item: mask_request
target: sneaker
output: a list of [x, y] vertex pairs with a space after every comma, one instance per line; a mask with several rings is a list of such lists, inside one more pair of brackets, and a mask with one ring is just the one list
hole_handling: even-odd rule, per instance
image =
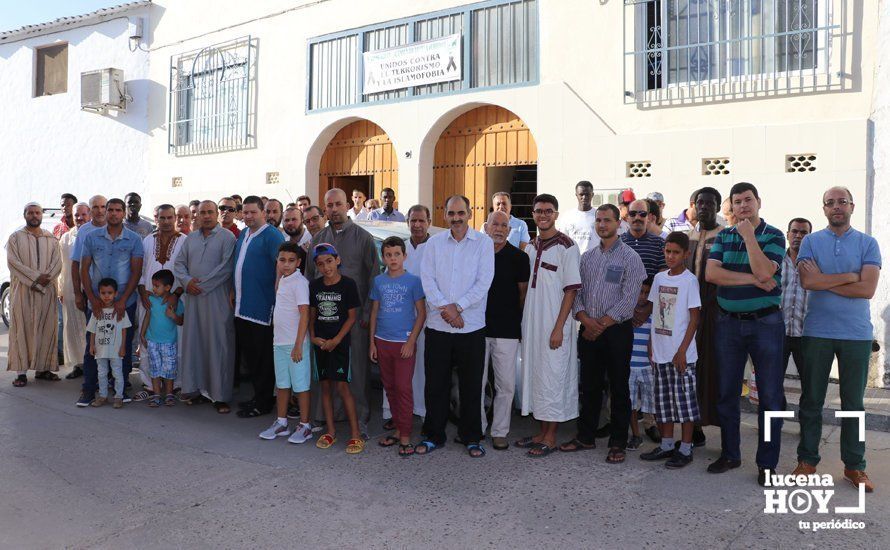
[[643, 440], [640, 436], [632, 436], [628, 441], [626, 445], [626, 450], [630, 451], [634, 451], [639, 450]]
[[77, 407], [88, 407], [92, 403], [94, 399], [94, 395], [89, 395], [83, 392], [81, 392], [80, 396], [75, 403]]
[[795, 476], [802, 475], [811, 475], [816, 473], [816, 467], [807, 463], [803, 461], [799, 461], [797, 467], [793, 471], [791, 475]]
[[659, 430], [657, 426], [653, 425], [646, 429], [645, 432], [652, 442], [657, 443], [661, 443], [662, 437]]
[[132, 402], [132, 399], [129, 394], [127, 390], [125, 389], [123, 393], [121, 398], [123, 403], [128, 403]]
[[288, 443], [299, 444], [304, 443], [313, 437], [313, 432], [310, 424], [306, 423], [301, 423], [294, 431], [292, 435], [288, 439]]
[[665, 467], [669, 469], [678, 469], [682, 468], [686, 466], [693, 461], [692, 453], [685, 455], [678, 450], [676, 450], [668, 460], [665, 464]]
[[721, 456], [707, 467], [707, 472], [718, 474], [727, 472], [728, 470], [737, 468], [741, 466], [741, 461], [735, 460], [731, 460]]
[[854, 470], [844, 469], [844, 478], [852, 484], [858, 489], [861, 485], [865, 487], [865, 493], [872, 493], [874, 490], [874, 486], [866, 474], [864, 470]]
[[108, 401], [107, 397], [104, 397], [100, 396], [92, 401], [90, 404], [91, 407], [100, 407], [105, 405]]
[[113, 401], [113, 408], [115, 409], [119, 409], [123, 407], [123, 402], [124, 402], [123, 398], [117, 397], [115, 397]]
[[291, 432], [288, 426], [280, 424], [277, 419], [276, 419], [269, 428], [259, 434], [259, 438], [266, 440], [273, 440], [279, 437], [285, 437], [291, 434]]
[[640, 459], [646, 461], [655, 461], [668, 459], [672, 457], [674, 453], [674, 449], [664, 450], [660, 447], [656, 447], [648, 452], [640, 454]]

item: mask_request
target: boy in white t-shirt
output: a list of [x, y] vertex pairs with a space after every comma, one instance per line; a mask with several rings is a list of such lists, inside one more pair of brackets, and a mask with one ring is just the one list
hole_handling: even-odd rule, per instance
[[[673, 232], [665, 240], [665, 259], [668, 270], [656, 274], [648, 297], [653, 304], [651, 336], [649, 346], [654, 378], [654, 390], [656, 419], [660, 424], [662, 439], [661, 446], [641, 455], [641, 459], [650, 461], [667, 459], [666, 467], [672, 469], [682, 468], [692, 461], [692, 439], [694, 424], [700, 419], [696, 393], [696, 383], [695, 364], [698, 358], [695, 337], [701, 308], [698, 280], [685, 266], [689, 251], [689, 238], [685, 233]], [[674, 423], [680, 423], [682, 438], [679, 447], [675, 449], [674, 438]]]
[[[258, 436], [263, 439], [270, 440], [290, 435], [288, 442], [297, 444], [303, 443], [313, 437], [309, 419], [310, 405], [310, 342], [307, 336], [309, 316], [309, 282], [298, 270], [305, 257], [305, 252], [300, 245], [294, 242], [285, 242], [278, 247], [277, 272], [278, 277], [273, 318], [273, 334], [274, 362], [277, 393], [277, 418], [270, 427]], [[288, 426], [287, 411], [292, 391], [296, 394], [301, 414], [301, 421], [292, 434]]]

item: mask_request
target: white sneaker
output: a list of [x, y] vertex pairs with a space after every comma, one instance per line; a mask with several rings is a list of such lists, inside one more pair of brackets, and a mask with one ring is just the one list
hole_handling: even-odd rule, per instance
[[265, 440], [273, 440], [277, 437], [284, 437], [289, 436], [291, 432], [288, 426], [280, 424], [277, 419], [276, 419], [268, 429], [259, 434], [259, 437]]
[[309, 424], [301, 423], [289, 438], [288, 441], [290, 443], [299, 444], [303, 443], [307, 441], [313, 437], [313, 432], [311, 427]]

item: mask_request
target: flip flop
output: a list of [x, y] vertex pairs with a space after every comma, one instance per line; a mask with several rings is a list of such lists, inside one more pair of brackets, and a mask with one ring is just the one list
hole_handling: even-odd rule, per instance
[[540, 444], [540, 443], [534, 441], [534, 439], [531, 435], [518, 440], [513, 443], [514, 446], [520, 448], [530, 448]]
[[[432, 452], [440, 448], [440, 446], [428, 440], [424, 440], [415, 446], [415, 454], [423, 456]], [[424, 449], [421, 453], [420, 449]]]
[[618, 447], [611, 447], [606, 457], [606, 461], [611, 464], [618, 464], [624, 462], [626, 458], [626, 454], [624, 450]]
[[527, 451], [526, 455], [532, 458], [541, 458], [546, 457], [552, 454], [558, 450], [557, 446], [550, 447], [545, 444], [540, 443], [535, 446], [531, 448]]
[[405, 445], [400, 444], [398, 453], [400, 457], [405, 458], [409, 457], [415, 453], [415, 449], [413, 445], [409, 444]]
[[[587, 450], [592, 450], [596, 448], [596, 444], [585, 444], [576, 438], [574, 438], [567, 442], [562, 444], [558, 447], [560, 451], [565, 452], [575, 452]], [[575, 448], [566, 448], [567, 444], [572, 446]]]
[[477, 443], [473, 443], [466, 446], [467, 451], [469, 456], [473, 458], [481, 458], [485, 456], [486, 452], [483, 446]]
[[227, 403], [221, 402], [214, 402], [213, 405], [216, 410], [218, 414], [229, 414], [231, 411], [231, 409]]
[[400, 440], [394, 436], [388, 435], [378, 441], [378, 445], [382, 447], [390, 447], [400, 442]]

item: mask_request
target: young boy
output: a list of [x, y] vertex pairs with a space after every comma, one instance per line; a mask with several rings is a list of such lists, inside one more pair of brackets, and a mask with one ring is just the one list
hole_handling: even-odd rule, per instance
[[118, 320], [113, 306], [118, 287], [116, 280], [109, 278], [104, 278], [99, 281], [98, 288], [99, 298], [103, 306], [101, 315], [92, 315], [87, 326], [87, 331], [90, 335], [90, 353], [97, 360], [99, 397], [92, 402], [90, 406], [97, 407], [105, 405], [108, 400], [108, 371], [111, 370], [114, 378], [115, 397], [113, 403], [113, 408], [118, 409], [123, 406], [123, 395], [125, 382], [122, 369], [122, 359], [125, 355], [126, 349], [126, 330], [132, 326], [127, 315]]
[[[632, 435], [627, 444], [627, 450], [639, 450], [642, 440], [639, 424], [641, 413], [654, 413], [652, 369], [650, 364], [648, 347], [650, 338], [651, 316], [642, 325], [634, 328], [634, 337], [630, 363], [629, 387], [631, 406], [631, 427]], [[653, 277], [649, 277], [642, 283], [637, 305], [638, 310], [647, 308]]]
[[184, 303], [179, 300], [175, 309], [167, 303], [175, 281], [172, 271], [163, 268], [152, 275], [152, 293], [149, 297], [150, 307], [145, 314], [140, 333], [141, 342], [147, 352], [149, 360], [149, 370], [154, 394], [148, 402], [148, 407], [157, 408], [162, 404], [161, 391], [163, 385], [165, 398], [163, 402], [167, 406], [175, 405], [176, 399], [173, 393], [173, 386], [178, 372], [177, 327], [183, 324]]
[[351, 438], [347, 443], [346, 453], [355, 454], [364, 451], [364, 442], [358, 424], [354, 401], [348, 384], [351, 378], [350, 365], [350, 331], [356, 320], [360, 299], [355, 281], [339, 273], [340, 257], [332, 244], [322, 243], [313, 247], [313, 260], [321, 277], [312, 281], [309, 286], [310, 293], [309, 324], [310, 340], [315, 350], [315, 379], [321, 382], [322, 401], [326, 422], [327, 432], [315, 443], [318, 448], [327, 449], [336, 442], [332, 400], [332, 394], [335, 387], [344, 405], [351, 431]]
[[[694, 424], [700, 419], [696, 395], [695, 363], [697, 359], [695, 335], [698, 324], [701, 304], [697, 278], [685, 268], [685, 262], [689, 254], [689, 238], [685, 233], [673, 232], [666, 238], [664, 253], [668, 271], [663, 271], [655, 275], [649, 298], [653, 305], [651, 337], [649, 347], [654, 370], [654, 386], [656, 419], [660, 424], [662, 439], [661, 446], [641, 455], [641, 459], [650, 461], [667, 459], [666, 468], [676, 469], [684, 467], [692, 461], [692, 439]], [[682, 438], [679, 448], [675, 449], [674, 438], [674, 423], [680, 423]]]
[[[309, 318], [309, 283], [299, 270], [306, 255], [301, 246], [294, 242], [284, 242], [279, 247], [276, 267], [278, 276], [273, 317], [273, 352], [277, 393], [276, 400], [278, 417], [268, 429], [259, 434], [260, 438], [269, 440], [290, 435], [288, 442], [300, 445], [313, 437], [309, 418], [310, 404], [310, 345], [307, 333]], [[302, 421], [291, 434], [288, 424], [287, 414], [292, 392], [297, 396]]]
[[381, 251], [388, 272], [375, 277], [370, 294], [372, 302], [369, 331], [371, 335], [369, 353], [371, 360], [379, 363], [382, 382], [390, 403], [396, 430], [394, 435], [384, 436], [378, 444], [387, 448], [399, 442], [399, 456], [407, 457], [415, 452], [410, 442], [413, 408], [413, 395], [412, 384], [415, 361], [415, 344], [425, 321], [425, 299], [420, 278], [407, 272], [403, 266], [406, 257], [405, 244], [402, 238], [394, 236], [383, 240]]

